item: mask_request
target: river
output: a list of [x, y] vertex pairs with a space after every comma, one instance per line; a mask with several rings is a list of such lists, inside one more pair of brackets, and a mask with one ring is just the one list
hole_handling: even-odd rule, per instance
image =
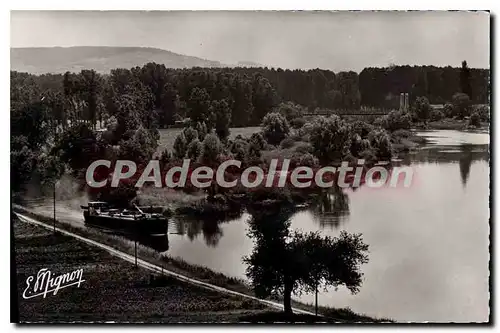
[[[414, 173], [411, 187], [371, 189], [366, 187], [341, 192], [327, 200], [327, 205], [318, 209], [300, 211], [291, 217], [291, 227], [305, 231], [319, 231], [325, 235], [337, 236], [342, 230], [355, 233], [362, 233], [364, 242], [369, 245], [369, 262], [361, 267], [364, 276], [359, 294], [353, 295], [343, 287], [319, 293], [319, 305], [351, 308], [354, 312], [401, 321], [460, 322], [487, 321], [489, 312], [489, 183], [489, 134], [441, 130], [417, 133], [429, 139], [429, 143], [412, 153], [402, 156], [394, 162], [412, 166]], [[190, 263], [205, 266], [234, 277], [245, 278], [245, 268], [241, 258], [251, 253], [254, 243], [247, 235], [249, 215], [245, 213], [240, 218], [222, 223], [192, 222], [170, 220], [168, 239], [157, 241], [157, 250], [165, 252], [174, 257], [180, 257]], [[82, 224], [81, 211], [65, 210], [59, 205], [58, 216], [74, 223]], [[310, 303], [314, 303], [314, 295], [303, 295], [295, 299]], [[51, 206], [47, 205], [46, 214], [52, 214]]]
[[[352, 296], [346, 288], [319, 293], [319, 304], [340, 307], [349, 307], [355, 312], [402, 321], [463, 322], [488, 320], [489, 310], [489, 268], [489, 134], [452, 131], [419, 132], [429, 139], [429, 143], [416, 152], [403, 157], [402, 162], [415, 168], [412, 187], [373, 189], [362, 187], [355, 191], [347, 190], [336, 212], [319, 214], [307, 210], [294, 214], [290, 227], [307, 231], [320, 231], [326, 235], [337, 236], [341, 230], [363, 234], [363, 239], [369, 246], [369, 263], [362, 266], [364, 281], [359, 293]], [[249, 214], [244, 214], [240, 219], [214, 225], [179, 221], [170, 225], [183, 235], [169, 234], [169, 255], [181, 257], [190, 263], [202, 265], [229, 275], [244, 278], [246, 268], [241, 259], [252, 252], [253, 242], [247, 235]], [[314, 303], [314, 295], [304, 295], [295, 298], [308, 303]]]

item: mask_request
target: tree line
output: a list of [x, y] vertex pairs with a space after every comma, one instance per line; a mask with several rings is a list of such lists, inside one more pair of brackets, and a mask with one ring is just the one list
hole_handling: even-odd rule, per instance
[[149, 63], [141, 67], [112, 70], [109, 74], [101, 75], [92, 70], [83, 70], [79, 73], [32, 75], [27, 73], [11, 72], [11, 93], [14, 104], [23, 94], [47, 99], [52, 105], [53, 118], [62, 124], [74, 121], [84, 121], [95, 125], [103, 122], [113, 116], [117, 118], [129, 117], [142, 119], [147, 126], [160, 128], [174, 125], [178, 121], [189, 117], [196, 122], [203, 118], [214, 126], [217, 120], [212, 114], [219, 113], [219, 122], [226, 118], [231, 127], [255, 126], [260, 124], [265, 115], [282, 102], [293, 102], [313, 111], [319, 108], [351, 110], [359, 110], [361, 106], [394, 109], [399, 108], [399, 93], [409, 92], [411, 105], [420, 96], [426, 96], [431, 104], [444, 104], [452, 100], [453, 95], [458, 92], [466, 93], [473, 104], [487, 104], [489, 99], [489, 70], [464, 68], [425, 66], [395, 66], [387, 68], [366, 68], [359, 74], [353, 71], [335, 73], [328, 70], [289, 70], [261, 68], [207, 68], [171, 69], [159, 64]]

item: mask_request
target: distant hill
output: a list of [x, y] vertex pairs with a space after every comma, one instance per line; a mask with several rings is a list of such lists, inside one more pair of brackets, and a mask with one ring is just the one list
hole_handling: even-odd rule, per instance
[[236, 66], [239, 67], [267, 67], [265, 66], [255, 62], [249, 61], [239, 61]]
[[149, 62], [156, 62], [170, 68], [213, 67], [222, 67], [223, 65], [217, 61], [212, 61], [190, 56], [183, 55], [160, 49], [145, 47], [109, 47], [79, 46], [77, 47], [54, 47], [32, 48], [11, 48], [11, 70], [33, 73], [33, 74], [54, 73], [63, 73], [67, 71], [78, 72], [83, 69], [92, 69], [102, 73], [108, 73], [111, 69], [120, 68], [129, 68], [137, 66], [141, 66]]

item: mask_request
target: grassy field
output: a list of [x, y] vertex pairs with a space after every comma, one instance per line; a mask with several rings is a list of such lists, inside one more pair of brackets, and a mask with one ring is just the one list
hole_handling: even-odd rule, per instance
[[[102, 250], [98, 249], [67, 236], [53, 234], [49, 230], [22, 222], [16, 219], [14, 223], [16, 254], [18, 295], [20, 322], [101, 322], [106, 321], [129, 322], [237, 322], [244, 318], [257, 314], [267, 313], [269, 309], [257, 302], [208, 290], [187, 284], [170, 277], [155, 275], [145, 269], [137, 268], [132, 264], [115, 257]], [[84, 281], [80, 287], [72, 286], [60, 290], [56, 295], [48, 294], [46, 298], [40, 297], [24, 300], [21, 295], [26, 286], [25, 282], [28, 276], [36, 274], [40, 268], [48, 268], [53, 274], [58, 275], [82, 268]]]
[[[168, 129], [159, 129], [160, 134], [160, 138], [158, 144], [157, 152], [160, 153], [166, 148], [170, 151], [172, 150], [175, 139], [179, 133], [184, 129], [181, 128], [172, 128]], [[238, 135], [242, 135], [244, 137], [250, 136], [254, 133], [260, 131], [260, 127], [243, 127], [239, 128], [230, 128], [230, 138], [233, 139]]]

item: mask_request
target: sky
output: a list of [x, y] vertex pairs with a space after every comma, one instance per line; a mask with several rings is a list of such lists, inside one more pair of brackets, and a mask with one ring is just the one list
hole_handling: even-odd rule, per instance
[[11, 47], [90, 46], [139, 46], [160, 48], [174, 52], [211, 60], [217, 60], [225, 64], [234, 64], [240, 61], [249, 61], [268, 66], [295, 69], [322, 68], [336, 71], [345, 70], [359, 71], [369, 66], [412, 65], [460, 66], [461, 60], [466, 60], [470, 67], [489, 68], [490, 28], [489, 13], [483, 12], [318, 12], [217, 12], [187, 11], [181, 12], [159, 11], [11, 11]]

